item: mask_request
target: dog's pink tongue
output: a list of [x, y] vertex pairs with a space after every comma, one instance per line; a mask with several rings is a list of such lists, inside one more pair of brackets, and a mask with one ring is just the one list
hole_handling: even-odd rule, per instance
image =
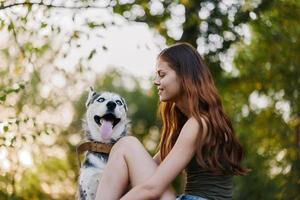
[[113, 125], [111, 121], [109, 121], [103, 120], [102, 123], [100, 130], [101, 132], [101, 137], [106, 140], [106, 139], [110, 139], [112, 132]]

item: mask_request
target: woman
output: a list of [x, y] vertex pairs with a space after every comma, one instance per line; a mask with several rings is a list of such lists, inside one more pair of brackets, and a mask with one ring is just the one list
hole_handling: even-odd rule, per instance
[[[159, 152], [152, 159], [143, 146], [135, 137], [130, 136], [120, 139], [113, 148], [103, 175], [98, 187], [96, 200], [111, 200], [115, 199], [130, 200], [154, 199], [173, 200], [177, 197], [169, 187], [171, 183], [182, 170], [186, 169], [187, 180], [184, 194], [178, 195], [177, 199], [193, 199], [197, 200], [208, 199], [232, 199], [233, 186], [232, 181], [233, 175], [246, 175], [246, 170], [241, 167], [242, 153], [242, 148], [235, 136], [233, 128], [229, 119], [224, 113], [221, 102], [216, 90], [210, 71], [195, 48], [186, 43], [179, 43], [165, 49], [158, 55], [156, 68], [157, 74], [154, 84], [157, 86], [160, 103], [159, 108], [163, 123]], [[125, 193], [129, 186], [129, 192]]]

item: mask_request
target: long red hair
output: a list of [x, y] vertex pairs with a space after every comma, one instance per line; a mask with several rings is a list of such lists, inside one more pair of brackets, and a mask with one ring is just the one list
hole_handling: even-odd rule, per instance
[[[196, 159], [198, 164], [204, 169], [212, 172], [216, 174], [224, 174], [243, 175], [247, 173], [247, 169], [244, 169], [241, 165], [243, 154], [242, 148], [236, 137], [231, 121], [224, 112], [221, 100], [218, 94], [211, 74], [208, 68], [203, 61], [196, 49], [187, 43], [178, 43], [163, 50], [157, 57], [166, 62], [175, 71], [181, 82], [181, 86], [188, 98], [187, 104], [188, 104], [189, 113], [196, 118], [200, 125], [199, 135], [197, 139]], [[176, 106], [174, 102], [161, 102], [159, 106], [159, 110], [163, 125], [159, 149], [160, 147], [161, 158], [164, 159], [173, 147], [184, 124], [188, 119]], [[206, 135], [204, 132], [204, 123], [207, 129]]]

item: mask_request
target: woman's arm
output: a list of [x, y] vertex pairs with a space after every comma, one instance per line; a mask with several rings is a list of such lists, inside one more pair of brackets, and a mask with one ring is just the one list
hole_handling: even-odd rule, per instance
[[160, 197], [170, 184], [176, 177], [186, 166], [190, 161], [194, 155], [195, 151], [196, 144], [196, 140], [199, 133], [199, 124], [195, 118], [190, 118], [185, 124], [182, 129], [176, 142], [172, 149], [164, 160], [160, 164], [153, 175], [145, 182], [131, 189], [126, 195], [121, 198], [121, 200], [133, 200], [152, 199], [156, 199]]
[[161, 162], [161, 160], [160, 151], [159, 151], [154, 155], [153, 159], [156, 163], [158, 166]]

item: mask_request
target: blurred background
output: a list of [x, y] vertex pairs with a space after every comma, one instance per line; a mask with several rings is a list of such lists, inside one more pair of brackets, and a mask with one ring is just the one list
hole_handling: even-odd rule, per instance
[[[282, 199], [293, 200], [300, 199], [300, 81], [300, 0], [153, 0], [149, 1], [139, 0], [26, 0], [20, 1], [0, 0], [0, 199], [18, 200], [55, 199], [74, 199], [77, 187], [78, 168], [76, 160], [75, 146], [85, 139], [82, 128], [88, 87], [93, 86], [97, 91], [110, 90], [121, 94], [127, 101], [131, 123], [131, 133], [139, 138], [152, 155], [156, 152], [160, 134], [160, 120], [157, 114], [158, 98], [156, 89], [151, 85], [155, 72], [155, 58], [161, 49], [178, 41], [190, 42], [205, 59], [212, 72], [226, 111], [232, 119], [237, 134], [245, 150], [245, 166], [252, 169], [249, 175], [235, 178], [234, 199]], [[183, 190], [184, 179], [181, 174], [172, 184], [177, 193]]]

